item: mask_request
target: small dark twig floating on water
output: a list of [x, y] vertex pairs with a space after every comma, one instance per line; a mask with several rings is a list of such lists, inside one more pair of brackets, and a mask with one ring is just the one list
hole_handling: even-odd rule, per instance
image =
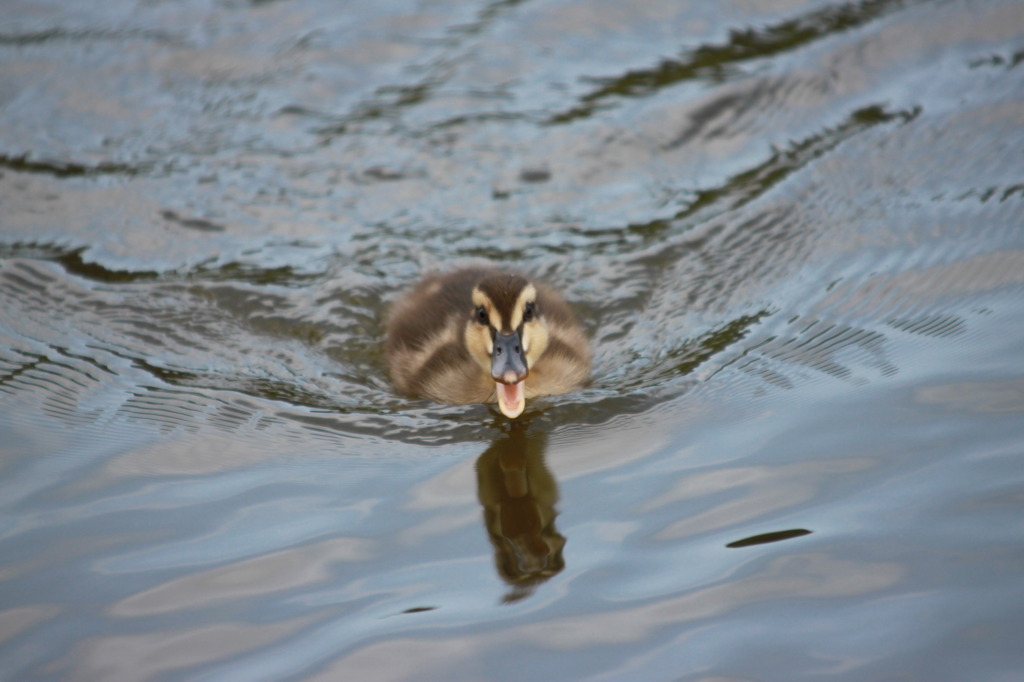
[[392, 308], [387, 325], [386, 346], [392, 382], [403, 393], [449, 403], [496, 403], [503, 414], [512, 419], [524, 411], [526, 400], [541, 396], [565, 393], [579, 388], [586, 382], [590, 368], [590, 351], [582, 328], [560, 295], [546, 286], [515, 273], [489, 268], [466, 268], [449, 274], [428, 276]]
[[726, 545], [727, 548], [739, 548], [782, 541], [810, 534], [813, 532], [805, 529], [793, 529], [791, 530], [778, 531], [758, 535], [731, 542]]

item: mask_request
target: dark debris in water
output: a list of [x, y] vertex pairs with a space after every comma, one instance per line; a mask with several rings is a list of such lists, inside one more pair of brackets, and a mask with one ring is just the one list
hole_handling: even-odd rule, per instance
[[221, 225], [205, 219], [184, 217], [172, 210], [167, 209], [160, 212], [161, 217], [168, 221], [183, 227], [203, 232], [223, 232], [226, 228]]
[[437, 609], [439, 607], [433, 606], [422, 606], [418, 607], [413, 607], [402, 611], [402, 614], [410, 614], [427, 612], [432, 611]]
[[540, 167], [523, 168], [519, 175], [520, 180], [525, 183], [539, 183], [546, 182], [551, 179], [551, 173], [548, 169]]
[[729, 543], [725, 546], [728, 548], [740, 548], [783, 541], [811, 534], [812, 531], [804, 529], [792, 529], [790, 530], [779, 531], [756, 535]]

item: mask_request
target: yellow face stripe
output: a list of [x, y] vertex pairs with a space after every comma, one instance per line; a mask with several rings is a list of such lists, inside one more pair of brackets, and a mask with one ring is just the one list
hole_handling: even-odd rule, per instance
[[517, 298], [515, 305], [511, 313], [511, 329], [517, 329], [522, 322], [522, 318], [525, 306], [529, 302], [535, 301], [537, 294], [536, 290], [532, 284], [525, 287]]
[[498, 329], [502, 329], [502, 319], [501, 315], [497, 310], [490, 298], [478, 288], [475, 288], [472, 293], [472, 299], [475, 307], [483, 307], [488, 313], [490, 325]]

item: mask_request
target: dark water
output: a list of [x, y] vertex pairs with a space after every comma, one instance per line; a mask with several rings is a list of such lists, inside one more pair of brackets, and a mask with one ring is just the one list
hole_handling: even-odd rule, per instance
[[[1019, 2], [362, 2], [222, 0], [80, 3], [4, 2], [0, 30], [0, 672], [2, 680], [394, 680], [433, 679], [856, 680], [1020, 680], [1024, 671], [1024, 6]], [[591, 388], [535, 403], [512, 427], [493, 408], [410, 402], [390, 392], [381, 353], [382, 312], [422, 272], [480, 258], [515, 266], [562, 287], [592, 334], [596, 360]]]

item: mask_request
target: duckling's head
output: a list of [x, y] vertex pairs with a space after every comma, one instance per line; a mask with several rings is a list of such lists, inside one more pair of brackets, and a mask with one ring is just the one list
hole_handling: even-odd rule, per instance
[[547, 323], [537, 301], [537, 291], [533, 284], [520, 275], [509, 273], [492, 273], [481, 279], [472, 290], [473, 307], [465, 326], [465, 343], [471, 355], [495, 383], [498, 406], [502, 413], [510, 418], [517, 418], [525, 408], [525, 384], [531, 368], [547, 348], [549, 339]]

